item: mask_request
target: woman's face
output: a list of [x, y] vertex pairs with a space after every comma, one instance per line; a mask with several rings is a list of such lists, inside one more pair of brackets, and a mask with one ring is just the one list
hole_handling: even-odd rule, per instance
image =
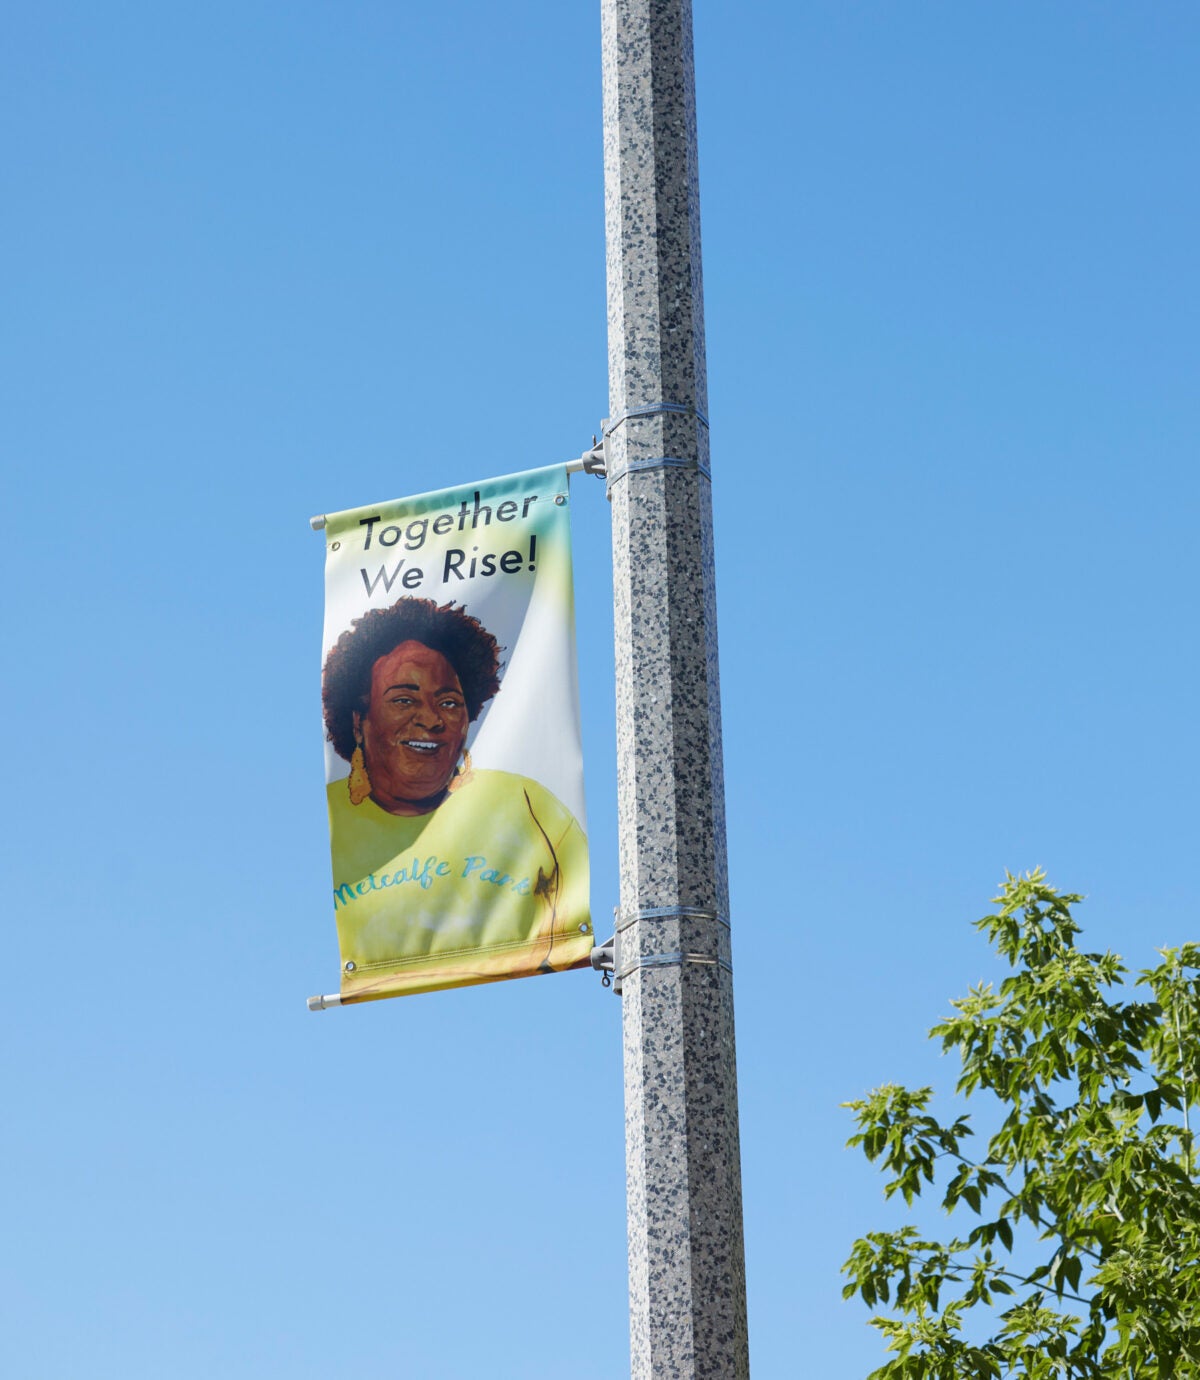
[[373, 799], [385, 809], [397, 815], [420, 815], [436, 809], [456, 768], [466, 737], [469, 720], [461, 685], [455, 671], [443, 655], [416, 641], [405, 641], [373, 665], [367, 713], [354, 716], [356, 736], [360, 736]]

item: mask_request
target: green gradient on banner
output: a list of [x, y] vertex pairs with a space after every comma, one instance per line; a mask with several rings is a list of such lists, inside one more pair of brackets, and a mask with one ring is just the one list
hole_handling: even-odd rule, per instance
[[561, 970], [586, 965], [592, 945], [575, 652], [568, 490], [566, 467], [557, 466], [331, 515], [326, 520], [326, 592], [323, 686], [334, 908], [342, 960], [341, 999], [350, 1002]]

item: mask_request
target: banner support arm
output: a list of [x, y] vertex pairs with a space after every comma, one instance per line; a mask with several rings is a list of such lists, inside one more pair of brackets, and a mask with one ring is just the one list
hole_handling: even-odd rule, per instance
[[[593, 446], [578, 457], [565, 463], [566, 473], [588, 473], [602, 478], [606, 477], [606, 438], [598, 439], [593, 435]], [[309, 525], [315, 531], [322, 531], [328, 522], [325, 514], [316, 514], [309, 519]]]
[[341, 994], [329, 994], [327, 995], [315, 995], [308, 998], [307, 1003], [309, 1011], [319, 1011], [343, 1005]]

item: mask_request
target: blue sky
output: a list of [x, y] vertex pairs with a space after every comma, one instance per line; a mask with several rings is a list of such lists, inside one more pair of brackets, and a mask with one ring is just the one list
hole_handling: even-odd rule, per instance
[[[627, 1370], [620, 1008], [589, 973], [308, 1014], [303, 998], [335, 985], [319, 714], [322, 546], [308, 515], [564, 460], [583, 450], [607, 409], [598, 8], [591, 4], [79, 4], [51, 1], [12, 12], [0, 65], [3, 176], [0, 443], [6, 464], [7, 757], [6, 1223], [0, 1361], [19, 1377], [312, 1377], [374, 1371], [437, 1380], [587, 1380]], [[876, 1175], [841, 1147], [852, 1126], [837, 1104], [889, 1079], [953, 1084], [923, 1032], [970, 983], [1000, 974], [971, 928], [1005, 872], [1043, 864], [1061, 887], [1087, 893], [1086, 938], [1148, 965], [1155, 946], [1195, 938], [1198, 197], [1194, 166], [1198, 20], [1190, 4], [764, 4], [696, 7], [697, 70], [752, 1362], [756, 1377], [862, 1377], [881, 1357], [860, 1304], [841, 1304], [838, 1269], [857, 1233], [889, 1220]], [[617, 898], [607, 509], [601, 483], [575, 481], [572, 498], [595, 914]]]

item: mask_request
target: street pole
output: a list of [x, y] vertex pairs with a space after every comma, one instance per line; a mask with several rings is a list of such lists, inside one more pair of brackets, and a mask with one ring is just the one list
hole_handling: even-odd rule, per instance
[[621, 888], [616, 964], [622, 980], [632, 1380], [671, 1377], [738, 1378], [749, 1376], [720, 714], [697, 164], [691, 0], [602, 0], [610, 415], [606, 429], [608, 485], [612, 502]]

